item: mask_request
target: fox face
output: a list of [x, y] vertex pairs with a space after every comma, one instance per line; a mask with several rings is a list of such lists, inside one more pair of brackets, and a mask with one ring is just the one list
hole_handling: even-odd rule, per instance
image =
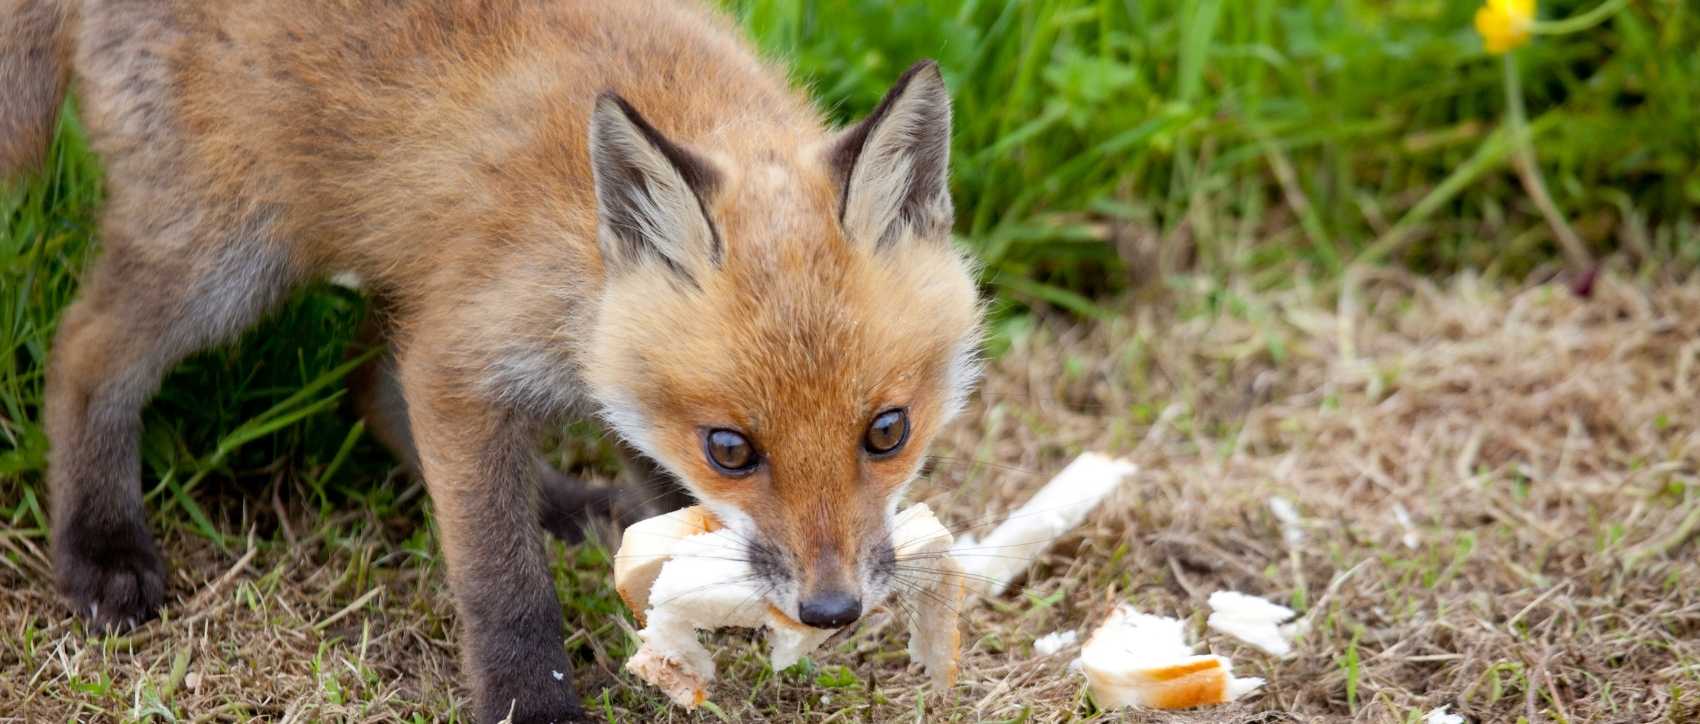
[[750, 562], [773, 604], [806, 624], [831, 628], [851, 622], [902, 579], [888, 525], [902, 492], [920, 469], [929, 440], [959, 411], [974, 380], [981, 314], [972, 267], [949, 243], [952, 212], [948, 193], [949, 99], [936, 66], [924, 62], [905, 74], [869, 118], [826, 139], [748, 139], [733, 149], [686, 148], [669, 140], [619, 97], [603, 96], [593, 114], [590, 140], [604, 278], [584, 377], [604, 417], [628, 442], [669, 469], [728, 526], [746, 538]]

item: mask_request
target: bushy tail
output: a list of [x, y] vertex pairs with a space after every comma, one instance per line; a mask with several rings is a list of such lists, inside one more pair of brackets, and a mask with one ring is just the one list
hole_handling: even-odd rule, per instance
[[66, 0], [0, 0], [0, 182], [11, 180], [36, 169], [42, 161], [51, 141], [69, 77], [69, 45]]

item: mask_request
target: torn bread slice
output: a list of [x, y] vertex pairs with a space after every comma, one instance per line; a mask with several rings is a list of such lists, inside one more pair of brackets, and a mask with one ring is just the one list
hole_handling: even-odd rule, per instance
[[[780, 616], [765, 600], [763, 588], [751, 573], [737, 535], [726, 529], [690, 536], [672, 546], [650, 589], [640, 591], [617, 580], [616, 587], [631, 592], [628, 601], [638, 599], [649, 603], [645, 626], [637, 633], [643, 643], [625, 668], [663, 690], [676, 704], [693, 709], [706, 699], [706, 692], [716, 673], [713, 658], [697, 639], [697, 630], [727, 627], [762, 628]], [[792, 623], [777, 623], [770, 635], [776, 667], [788, 666], [832, 633]]]
[[[1134, 463], [1093, 452], [1080, 455], [986, 536], [978, 541], [963, 540], [956, 546], [958, 557], [964, 564], [975, 594], [987, 596], [999, 596], [1012, 581], [1021, 575], [1060, 538], [1077, 528], [1100, 503], [1118, 489], [1123, 480], [1138, 470]], [[977, 550], [986, 554], [973, 554]]]
[[966, 594], [966, 573], [950, 553], [954, 537], [937, 519], [926, 504], [918, 504], [897, 513], [891, 534], [895, 557], [900, 570], [920, 572], [898, 574], [905, 579], [906, 596], [910, 603], [908, 654], [913, 662], [920, 663], [928, 674], [936, 690], [948, 690], [958, 679], [961, 642], [959, 620]]
[[1264, 680], [1257, 678], [1233, 678], [1230, 660], [1216, 655], [1196, 655], [1186, 640], [1183, 622], [1172, 618], [1143, 614], [1124, 604], [1118, 607], [1082, 648], [1080, 662], [1096, 701], [1106, 709], [1133, 706], [1167, 709], [1189, 708], [1232, 701], [1260, 687]]
[[720, 523], [702, 506], [692, 506], [638, 522], [626, 528], [614, 560], [614, 573], [616, 590], [640, 626], [644, 626], [650, 592], [665, 563], [672, 557], [672, 549], [687, 538], [720, 529]]
[[[767, 628], [773, 669], [788, 668], [837, 632], [802, 625], [765, 600], [765, 590], [749, 568], [739, 536], [720, 528], [705, 514], [679, 512], [673, 520], [650, 519], [630, 528], [616, 557], [616, 588], [644, 626], [638, 633], [642, 644], [625, 669], [663, 690], [676, 704], [692, 709], [703, 703], [716, 672], [713, 658], [697, 639], [696, 631], [728, 627]], [[952, 537], [923, 504], [900, 512], [893, 525], [894, 550], [915, 569], [933, 569], [910, 576], [909, 606], [919, 614], [911, 620], [911, 653], [942, 686], [955, 682], [960, 644], [957, 616], [963, 596], [962, 574], [948, 554]], [[712, 529], [677, 539], [681, 532], [699, 527]], [[648, 609], [637, 615], [639, 603]]]

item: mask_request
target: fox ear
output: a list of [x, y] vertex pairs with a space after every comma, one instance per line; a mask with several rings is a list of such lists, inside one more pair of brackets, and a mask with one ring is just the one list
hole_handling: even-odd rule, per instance
[[950, 98], [937, 64], [925, 59], [907, 70], [868, 117], [841, 132], [829, 148], [828, 162], [841, 188], [840, 219], [850, 238], [882, 248], [897, 244], [907, 237], [936, 238], [945, 236], [953, 222], [953, 208], [948, 187], [951, 116]]
[[606, 268], [611, 274], [628, 269], [648, 260], [658, 261], [693, 283], [697, 274], [709, 266], [719, 264], [722, 242], [707, 212], [706, 200], [718, 186], [720, 175], [709, 160], [667, 139], [622, 98], [610, 91], [599, 95], [590, 121], [589, 146], [598, 210], [598, 239]]

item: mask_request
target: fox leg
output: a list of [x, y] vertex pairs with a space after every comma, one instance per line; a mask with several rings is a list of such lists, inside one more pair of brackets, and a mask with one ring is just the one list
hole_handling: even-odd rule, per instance
[[157, 223], [135, 221], [121, 201], [109, 207], [102, 224], [103, 251], [85, 275], [76, 301], [64, 312], [54, 343], [46, 381], [45, 424], [51, 448], [48, 475], [51, 492], [52, 548], [58, 589], [75, 611], [102, 629], [125, 628], [152, 617], [164, 599], [164, 565], [146, 525], [140, 486], [139, 439], [142, 411], [166, 372], [187, 355], [235, 336], [286, 295], [295, 278], [291, 261], [265, 233], [265, 218], [253, 217], [215, 229], [208, 227], [209, 214], [183, 213]]
[[539, 520], [537, 457], [533, 448], [538, 422], [479, 396], [474, 373], [457, 369], [431, 351], [403, 348], [398, 365], [423, 475], [431, 498], [462, 631], [463, 671], [469, 676], [478, 721], [529, 722], [572, 720], [582, 716], [563, 642], [563, 623]]
[[[545, 530], [563, 541], [576, 542], [582, 539], [586, 529], [595, 518], [607, 519], [624, 526], [655, 512], [666, 512], [690, 503], [678, 502], [683, 493], [665, 472], [621, 447], [622, 456], [629, 474], [640, 486], [594, 486], [549, 464], [541, 455], [535, 455], [539, 493], [539, 520]], [[387, 350], [356, 370], [351, 379], [351, 398], [373, 436], [388, 449], [403, 466], [417, 475], [419, 468], [419, 454], [410, 428], [407, 405], [397, 375], [396, 359], [393, 350]], [[384, 343], [381, 305], [364, 322], [352, 353], [357, 354]]]

